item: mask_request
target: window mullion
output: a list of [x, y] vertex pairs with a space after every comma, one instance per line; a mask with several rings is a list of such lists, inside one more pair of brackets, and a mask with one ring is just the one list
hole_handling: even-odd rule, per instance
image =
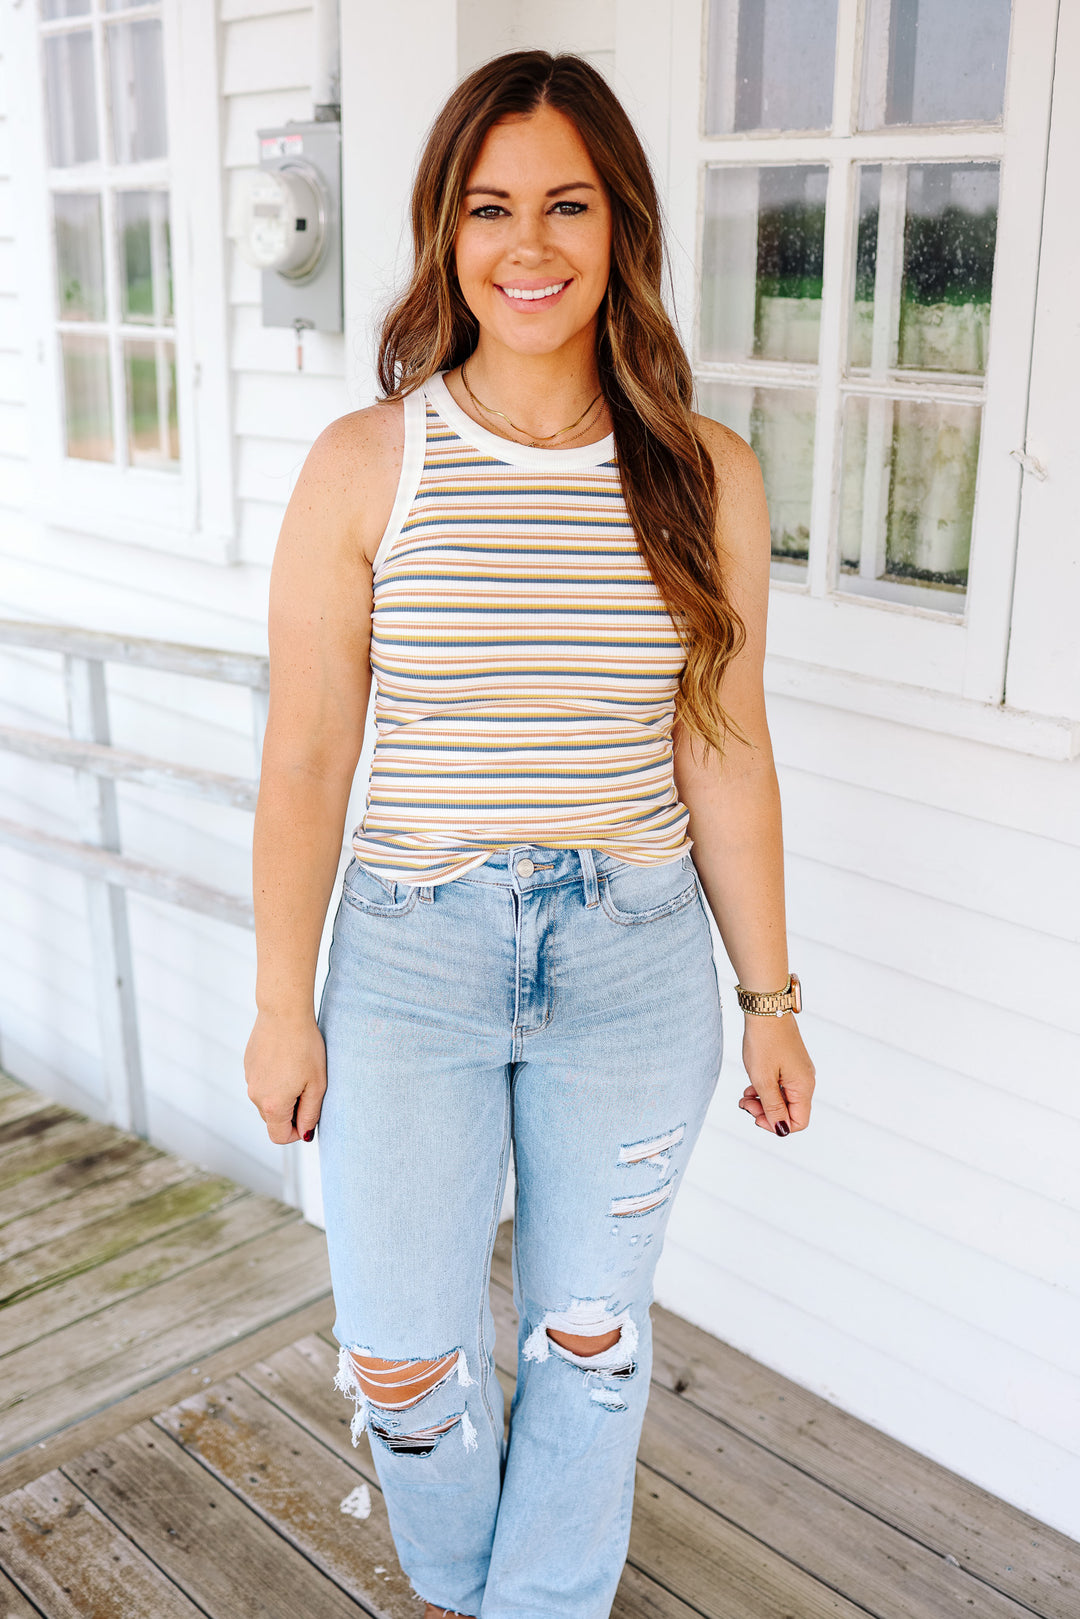
[[831, 163], [826, 204], [821, 323], [819, 342], [819, 379], [816, 415], [807, 584], [811, 596], [825, 596], [833, 572], [832, 561], [835, 491], [837, 474], [841, 400], [840, 379], [846, 351], [847, 324], [846, 313], [850, 291], [856, 166], [842, 157]]
[[[885, 380], [896, 361], [899, 337], [906, 202], [906, 170], [902, 165], [882, 165], [881, 176], [870, 372], [874, 380]], [[890, 490], [893, 405], [888, 397], [876, 397], [869, 401], [865, 460], [859, 572], [863, 579], [877, 580], [885, 570], [887, 517]]]
[[857, 100], [859, 80], [858, 62], [862, 47], [863, 15], [865, 8], [860, 0], [838, 0], [836, 46], [832, 127], [834, 136], [849, 136], [857, 129]]

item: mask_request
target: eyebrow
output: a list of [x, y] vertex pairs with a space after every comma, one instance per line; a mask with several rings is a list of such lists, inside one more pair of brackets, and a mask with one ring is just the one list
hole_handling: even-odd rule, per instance
[[[583, 189], [597, 190], [590, 182], [572, 182], [549, 189], [545, 194], [548, 199], [572, 190]], [[482, 194], [507, 200], [510, 196], [510, 192], [491, 187], [475, 186], [467, 189], [463, 195], [467, 196]]]

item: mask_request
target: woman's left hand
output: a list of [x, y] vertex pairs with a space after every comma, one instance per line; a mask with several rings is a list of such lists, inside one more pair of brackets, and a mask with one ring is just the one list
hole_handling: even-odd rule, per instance
[[746, 1015], [744, 1021], [743, 1062], [751, 1081], [737, 1105], [753, 1117], [757, 1125], [781, 1136], [807, 1128], [810, 1118], [811, 1100], [815, 1084], [815, 1068], [806, 1050], [793, 1013], [787, 1012], [782, 1018]]

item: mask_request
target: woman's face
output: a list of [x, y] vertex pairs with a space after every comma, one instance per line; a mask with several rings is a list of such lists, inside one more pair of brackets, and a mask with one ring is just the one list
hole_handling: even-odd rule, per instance
[[467, 184], [456, 241], [456, 269], [463, 297], [479, 323], [482, 336], [520, 354], [550, 354], [581, 341], [595, 349], [596, 314], [607, 287], [610, 266], [611, 214], [607, 191], [574, 124], [562, 113], [545, 105], [529, 117], [503, 120], [489, 130]]

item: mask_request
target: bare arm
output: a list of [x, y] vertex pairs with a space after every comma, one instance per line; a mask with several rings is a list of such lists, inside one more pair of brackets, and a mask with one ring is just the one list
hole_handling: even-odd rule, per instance
[[316, 440], [301, 471], [282, 524], [271, 573], [269, 611], [270, 697], [253, 839], [253, 891], [257, 953], [256, 1022], [244, 1057], [248, 1092], [275, 1142], [289, 1142], [315, 1129], [325, 1088], [325, 1052], [315, 1019], [314, 982], [320, 940], [339, 860], [350, 788], [362, 746], [370, 683], [371, 561], [390, 513], [401, 459], [401, 407], [380, 405], [335, 421]]
[[[766, 715], [763, 680], [770, 555], [769, 522], [760, 468], [752, 450], [736, 435], [701, 417], [697, 422], [713, 453], [721, 488], [718, 541], [730, 597], [746, 628], [746, 643], [725, 672], [720, 700], [747, 740], [730, 737], [721, 766], [714, 751], [705, 765], [701, 763], [702, 744], [678, 726], [675, 733], [674, 775], [680, 797], [689, 812], [696, 870], [739, 982], [749, 989], [768, 991], [784, 987], [788, 971], [780, 797]], [[791, 1012], [778, 1019], [746, 1014], [742, 1056], [751, 1081], [739, 1104], [765, 1128], [786, 1123], [792, 1131], [807, 1127], [815, 1074]]]

